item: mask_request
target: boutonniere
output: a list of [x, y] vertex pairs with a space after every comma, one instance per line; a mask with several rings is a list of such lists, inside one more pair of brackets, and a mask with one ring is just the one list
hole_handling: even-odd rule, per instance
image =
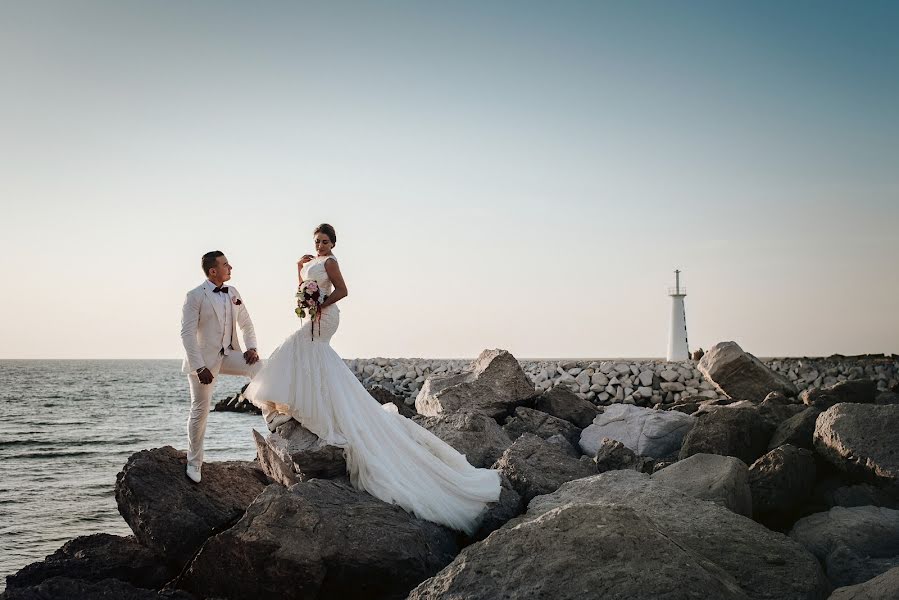
[[237, 306], [243, 305], [242, 304], [242, 302], [240, 298], [232, 298], [232, 303]]

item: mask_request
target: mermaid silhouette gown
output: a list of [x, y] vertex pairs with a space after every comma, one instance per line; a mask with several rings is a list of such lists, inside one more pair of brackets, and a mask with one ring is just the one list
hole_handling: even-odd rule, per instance
[[[261, 408], [275, 409], [290, 415], [326, 442], [345, 450], [348, 475], [353, 486], [389, 503], [394, 503], [418, 517], [471, 534], [476, 529], [488, 503], [499, 500], [500, 476], [496, 470], [476, 468], [469, 464], [463, 455], [421, 426], [398, 413], [392, 404], [380, 405], [367, 391], [329, 344], [339, 325], [339, 307], [335, 304], [323, 310], [320, 321], [308, 321], [275, 350], [243, 394]], [[334, 291], [325, 268], [325, 261], [334, 257], [317, 257], [305, 265], [301, 273], [304, 280], [316, 280], [325, 294]]]

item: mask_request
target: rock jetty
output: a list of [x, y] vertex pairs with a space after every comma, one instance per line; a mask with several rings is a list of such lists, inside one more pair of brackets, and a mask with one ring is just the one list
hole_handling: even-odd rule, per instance
[[[761, 402], [769, 392], [780, 391], [791, 397], [810, 389], [821, 389], [842, 382], [865, 379], [873, 382], [876, 396], [899, 390], [899, 357], [881, 356], [806, 358], [782, 358], [758, 359], [746, 353], [745, 365], [753, 365], [757, 369], [745, 375], [746, 384], [740, 384], [739, 372], [733, 377], [721, 380], [719, 385], [706, 374], [709, 368], [716, 370], [711, 374], [735, 368], [732, 357], [743, 352], [734, 342], [727, 342], [728, 353], [711, 352], [717, 345], [704, 354], [701, 361], [669, 362], [662, 360], [518, 360], [521, 368], [539, 395], [560, 387], [598, 406], [607, 406], [618, 403], [667, 408], [677, 403], [697, 403], [737, 399]], [[404, 399], [408, 405], [413, 405], [426, 381], [432, 377], [452, 377], [468, 371], [471, 360], [407, 358], [346, 359], [347, 365], [367, 388], [377, 385]], [[759, 389], [771, 388], [763, 394], [756, 392], [745, 396], [741, 387], [757, 380]], [[732, 358], [720, 364], [715, 357]]]
[[501, 472], [502, 496], [486, 508], [478, 529], [471, 537], [419, 518], [353, 487], [346, 478], [344, 450], [329, 446], [293, 420], [265, 436], [254, 433], [258, 460], [206, 464], [200, 486], [184, 478], [185, 453], [167, 446], [131, 455], [116, 481], [116, 502], [134, 536], [93, 535], [72, 539], [53, 554], [9, 577], [1, 599], [38, 598], [409, 599], [651, 597], [815, 600], [899, 596], [899, 473], [895, 453], [899, 428], [898, 362], [895, 357], [843, 357], [759, 360], [728, 341], [708, 349], [697, 364], [650, 361], [521, 361], [502, 350], [485, 350], [474, 362], [378, 359], [347, 362], [376, 400], [406, 415], [466, 455], [471, 464]]
[[[733, 398], [760, 401], [770, 392], [786, 390], [791, 397], [803, 392], [828, 388], [844, 382], [863, 380], [873, 383], [874, 402], [879, 397], [886, 403], [899, 403], [899, 397], [889, 400], [890, 396], [899, 392], [899, 357], [878, 355], [851, 357], [839, 355], [820, 358], [784, 358], [758, 359], [746, 353], [746, 364], [757, 369], [743, 375], [748, 384], [758, 379], [760, 388], [772, 387], [759, 398], [757, 394], [742, 395], [739, 368], [735, 378], [723, 378], [718, 384], [707, 375], [709, 367], [723, 373], [740, 365], [726, 359], [742, 353], [742, 349], [731, 341], [714, 347], [725, 345], [729, 352], [696, 354], [701, 360], [678, 362], [651, 359], [639, 360], [518, 360], [521, 370], [530, 381], [535, 393], [545, 398], [552, 390], [563, 390], [600, 407], [615, 404], [631, 404], [644, 407], [668, 409], [678, 404], [697, 405], [729, 403]], [[386, 395], [393, 402], [413, 407], [426, 381], [463, 375], [468, 372], [472, 360], [466, 359], [383, 358], [345, 359], [348, 367], [379, 402], [384, 403]], [[259, 412], [257, 408], [242, 397], [242, 390], [215, 404], [215, 411]], [[769, 373], [770, 381], [759, 380]], [[420, 414], [428, 414], [428, 409], [419, 409]]]

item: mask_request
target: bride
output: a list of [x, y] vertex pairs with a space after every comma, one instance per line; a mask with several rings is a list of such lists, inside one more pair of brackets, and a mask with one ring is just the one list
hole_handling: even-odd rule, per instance
[[344, 449], [349, 477], [353, 485], [388, 503], [394, 503], [419, 517], [471, 534], [476, 529], [488, 502], [499, 500], [500, 478], [496, 470], [475, 468], [456, 450], [416, 423], [398, 414], [391, 403], [382, 407], [366, 390], [329, 344], [338, 327], [340, 313], [336, 303], [348, 294], [336, 257], [331, 253], [337, 239], [334, 227], [323, 223], [313, 232], [317, 256], [305, 255], [298, 263], [299, 282], [315, 280], [326, 296], [319, 319], [310, 319], [275, 350], [243, 394], [264, 411], [274, 410], [291, 416], [327, 443]]

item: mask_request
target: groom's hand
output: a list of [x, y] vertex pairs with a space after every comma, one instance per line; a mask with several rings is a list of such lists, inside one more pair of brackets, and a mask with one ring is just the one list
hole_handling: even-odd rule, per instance
[[243, 355], [247, 364], [250, 365], [254, 364], [259, 361], [259, 357], [256, 349], [249, 349]]
[[197, 373], [199, 380], [202, 384], [210, 384], [213, 380], [213, 375], [207, 367]]

